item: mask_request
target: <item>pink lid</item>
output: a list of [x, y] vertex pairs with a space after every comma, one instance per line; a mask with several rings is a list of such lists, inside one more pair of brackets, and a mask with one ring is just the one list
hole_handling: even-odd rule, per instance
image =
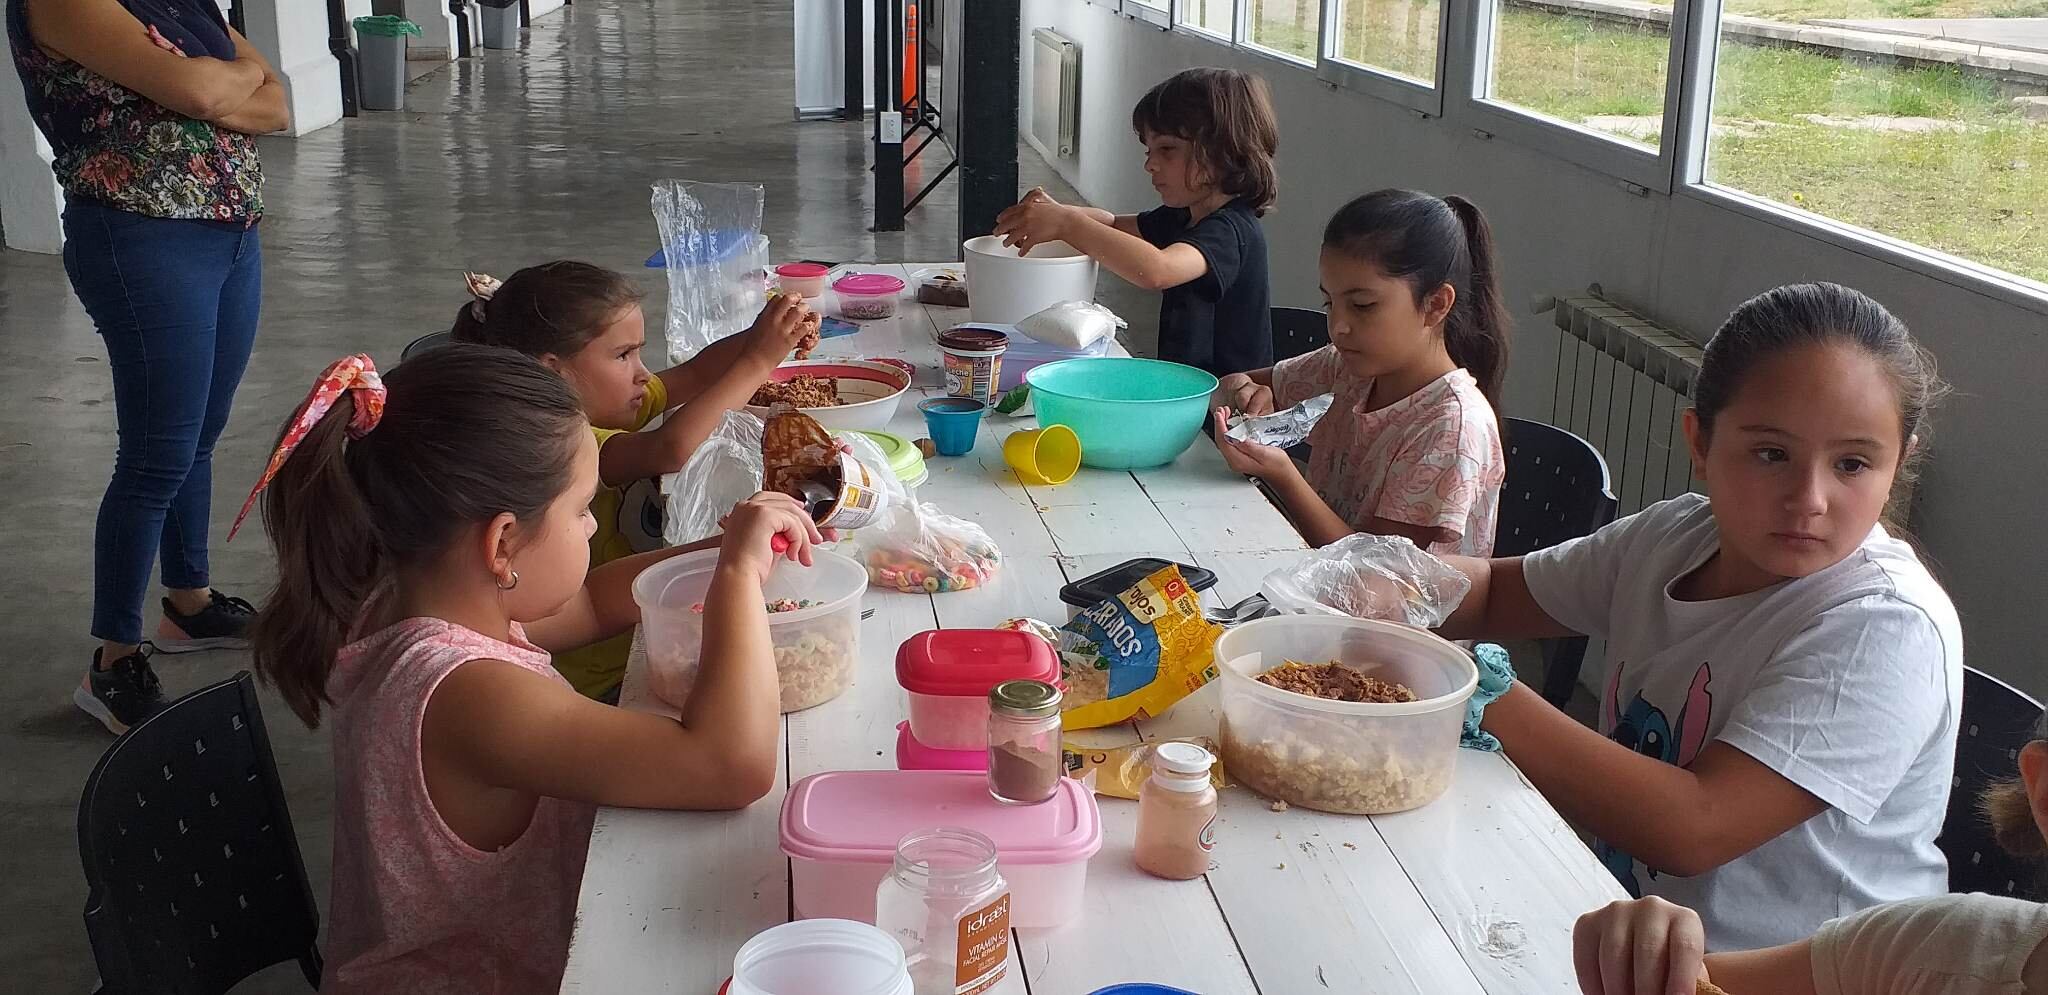
[[902, 837], [913, 831], [938, 827], [959, 827], [979, 832], [997, 843], [1000, 861], [1016, 865], [1062, 864], [1085, 860], [1101, 849], [1102, 827], [1094, 794], [1071, 778], [1062, 778], [1054, 798], [1042, 804], [1010, 806], [991, 798], [985, 773], [935, 770], [829, 771], [803, 779], [789, 789], [780, 815], [781, 850], [792, 858], [836, 862], [889, 864]]
[[1045, 640], [1029, 632], [1001, 630], [954, 629], [923, 632], [901, 643], [895, 660], [898, 683], [910, 692], [929, 695], [979, 697], [1004, 680], [1027, 679], [1058, 683], [1060, 664]]
[[794, 278], [814, 278], [821, 277], [827, 274], [829, 268], [821, 264], [811, 263], [789, 263], [778, 266], [775, 272], [780, 276]]
[[841, 278], [833, 284], [833, 288], [837, 293], [855, 296], [889, 296], [901, 293], [907, 287], [903, 279], [885, 274], [867, 273], [854, 273]]
[[899, 723], [899, 735], [896, 746], [897, 765], [899, 770], [948, 770], [986, 772], [988, 763], [987, 750], [955, 750], [934, 748], [921, 743], [912, 735], [908, 722]]

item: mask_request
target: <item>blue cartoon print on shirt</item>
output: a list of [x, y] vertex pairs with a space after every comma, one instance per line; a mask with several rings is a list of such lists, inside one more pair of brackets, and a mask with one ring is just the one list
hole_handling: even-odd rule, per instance
[[[1662, 710], [1651, 704], [1639, 691], [1617, 716], [1620, 679], [1626, 664], [1618, 663], [1612, 670], [1602, 701], [1602, 723], [1611, 739], [1637, 753], [1681, 767], [1689, 765], [1704, 746], [1712, 712], [1712, 695], [1708, 689], [1711, 679], [1710, 664], [1702, 663], [1695, 673], [1675, 726]], [[1594, 852], [1633, 897], [1641, 897], [1644, 889], [1636, 876], [1634, 858], [1603, 840], [1595, 840]], [[1654, 878], [1656, 871], [1645, 867], [1645, 872]]]

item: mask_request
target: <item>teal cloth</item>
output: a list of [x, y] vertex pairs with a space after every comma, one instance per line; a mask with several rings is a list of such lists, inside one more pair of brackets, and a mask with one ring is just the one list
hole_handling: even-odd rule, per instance
[[1480, 728], [1482, 716], [1486, 706], [1507, 692], [1514, 684], [1515, 674], [1509, 654], [1503, 647], [1489, 643], [1478, 643], [1473, 650], [1478, 670], [1477, 686], [1468, 704], [1460, 745], [1466, 748], [1490, 752], [1500, 752], [1501, 745], [1497, 738]]

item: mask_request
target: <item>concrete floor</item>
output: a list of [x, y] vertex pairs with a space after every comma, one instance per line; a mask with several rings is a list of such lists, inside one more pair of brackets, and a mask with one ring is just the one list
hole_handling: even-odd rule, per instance
[[[640, 266], [658, 241], [649, 211], [649, 182], [664, 177], [765, 183], [768, 232], [779, 258], [915, 260], [957, 257], [951, 183], [914, 214], [908, 233], [871, 235], [865, 127], [792, 121], [789, 5], [723, 0], [681, 5], [645, 0], [583, 0], [535, 25], [523, 52], [487, 52], [414, 82], [405, 113], [370, 113], [300, 139], [264, 139], [266, 283], [262, 333], [217, 459], [214, 525], [218, 545], [277, 429], [322, 365], [362, 349], [391, 364], [412, 337], [445, 328], [463, 298], [463, 268], [502, 274], [551, 257], [578, 257], [634, 274], [648, 286], [651, 316], [665, 308], [661, 276]], [[0, 701], [0, 950], [0, 991], [46, 993], [87, 991], [95, 976], [79, 916], [86, 893], [75, 849], [75, 811], [82, 782], [110, 738], [68, 702], [94, 644], [87, 634], [94, 515], [112, 463], [115, 422], [104, 352], [55, 257], [0, 252], [0, 492], [9, 496], [0, 544], [0, 645], [11, 693]], [[330, 855], [330, 770], [326, 735], [307, 733], [272, 696], [265, 711], [315, 891], [325, 903]], [[259, 600], [270, 581], [270, 552], [253, 533], [214, 550], [214, 582], [224, 590]], [[246, 667], [244, 653], [157, 658], [167, 690], [176, 695]], [[1106, 279], [1105, 296], [1138, 326], [1138, 347], [1148, 346], [1155, 305]], [[238, 992], [304, 992], [289, 965], [250, 980]], [[1023, 181], [1069, 191], [1027, 150]]]

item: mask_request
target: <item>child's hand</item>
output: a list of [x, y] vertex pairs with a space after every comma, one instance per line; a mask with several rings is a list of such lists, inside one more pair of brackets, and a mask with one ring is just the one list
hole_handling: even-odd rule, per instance
[[1060, 204], [1039, 188], [1035, 188], [1019, 202], [999, 215], [993, 234], [1004, 237], [1005, 245], [1017, 248], [1020, 254], [1028, 254], [1033, 247], [1046, 242], [1064, 240], [1068, 225], [1078, 216], [1073, 208]]
[[761, 492], [737, 505], [720, 523], [725, 535], [720, 546], [720, 562], [729, 565], [746, 565], [765, 581], [778, 559], [785, 558], [809, 567], [812, 563], [811, 548], [826, 541], [799, 501], [781, 493]]
[[1257, 383], [1247, 374], [1237, 373], [1223, 377], [1215, 394], [1219, 404], [1247, 415], [1255, 416], [1273, 413], [1277, 409], [1272, 388]]
[[793, 294], [778, 295], [769, 300], [748, 331], [743, 355], [757, 364], [773, 370], [808, 339], [817, 336], [821, 315], [810, 310], [803, 298]]
[[164, 36], [155, 25], [147, 25], [146, 30], [147, 35], [153, 44], [162, 50], [181, 57], [187, 57], [186, 53], [175, 43]]
[[1233, 471], [1265, 480], [1298, 472], [1292, 459], [1285, 450], [1270, 446], [1232, 440], [1227, 437], [1228, 410], [1218, 407], [1213, 414], [1215, 425], [1215, 441], [1226, 463]]
[[1587, 995], [1693, 995], [1698, 981], [1705, 978], [1703, 925], [1697, 913], [1652, 896], [1637, 901], [1615, 902], [1579, 918], [1574, 929], [1574, 961], [1581, 989]]

